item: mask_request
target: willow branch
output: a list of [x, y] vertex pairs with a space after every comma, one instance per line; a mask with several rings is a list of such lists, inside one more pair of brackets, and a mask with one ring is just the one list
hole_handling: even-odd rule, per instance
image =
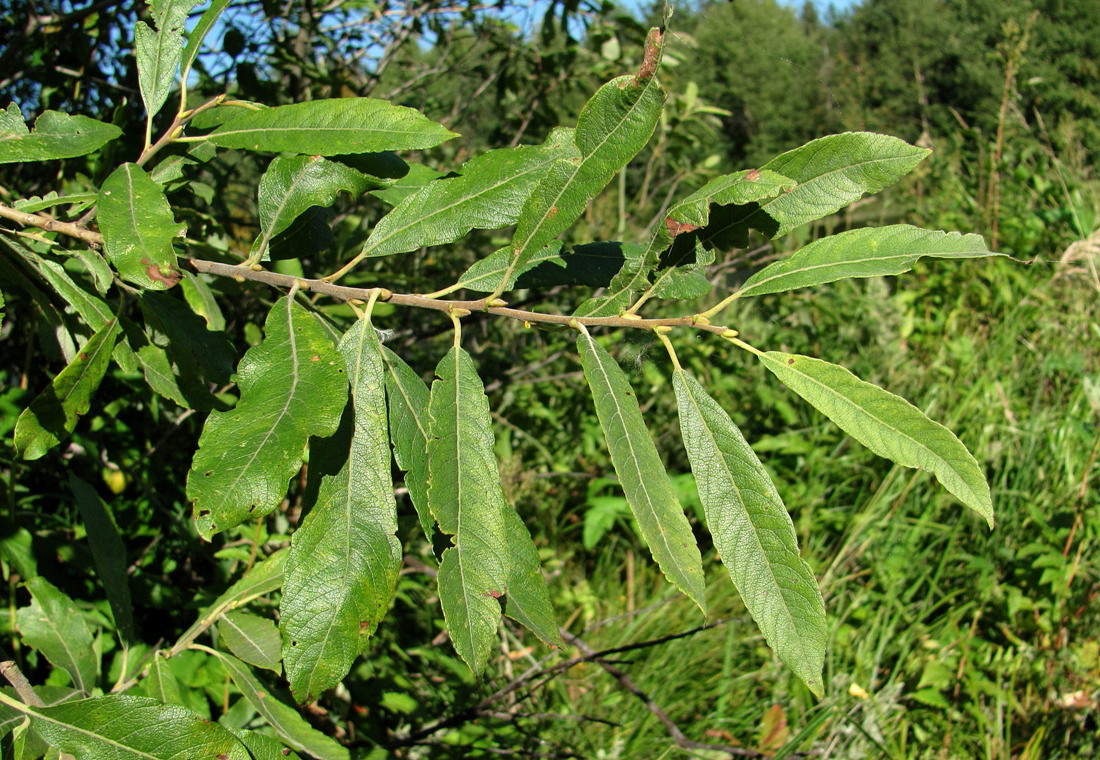
[[366, 301], [376, 293], [378, 299], [392, 304], [439, 311], [444, 313], [481, 312], [516, 320], [529, 324], [556, 324], [566, 326], [580, 325], [625, 328], [653, 329], [659, 327], [687, 327], [709, 332], [726, 338], [735, 337], [736, 332], [726, 327], [712, 324], [706, 319], [695, 315], [666, 318], [641, 318], [625, 316], [585, 317], [542, 313], [508, 307], [497, 299], [453, 300], [430, 298], [422, 295], [394, 293], [384, 288], [359, 288], [342, 286], [320, 279], [305, 279], [264, 270], [256, 270], [246, 267], [196, 259], [191, 259], [190, 264], [197, 272], [260, 282], [271, 286], [289, 288], [296, 284], [300, 290], [316, 292], [348, 301]]
[[0, 203], [0, 218], [5, 218], [13, 221], [23, 226], [31, 226], [41, 228], [49, 232], [54, 232], [78, 239], [95, 248], [102, 247], [104, 240], [100, 233], [86, 229], [73, 223], [59, 221], [46, 215], [23, 212]]

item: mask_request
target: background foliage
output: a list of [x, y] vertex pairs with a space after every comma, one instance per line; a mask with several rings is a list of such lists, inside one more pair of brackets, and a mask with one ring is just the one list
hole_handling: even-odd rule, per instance
[[[873, 128], [934, 149], [933, 156], [904, 183], [794, 234], [782, 250], [764, 241], [747, 257], [715, 261], [707, 275], [724, 288], [824, 233], [900, 221], [977, 232], [1018, 259], [922, 264], [902, 277], [846, 282], [731, 306], [728, 322], [763, 342], [832, 359], [900, 394], [957, 432], [982, 462], [992, 484], [999, 529], [985, 536], [928, 477], [876, 459], [764, 376], [763, 368], [703, 343], [680, 351], [682, 363], [723, 405], [763, 459], [793, 515], [803, 556], [820, 579], [829, 617], [826, 697], [819, 701], [773, 658], [728, 584], [711, 583], [707, 621], [652, 568], [626, 509], [568, 341], [477, 319], [467, 326], [490, 397], [504, 489], [532, 527], [571, 649], [553, 655], [507, 625], [485, 677], [477, 681], [438, 637], [443, 620], [434, 592], [435, 557], [407, 508], [398, 529], [405, 553], [395, 605], [347, 680], [304, 714], [312, 726], [364, 756], [491, 756], [501, 750], [583, 757], [680, 756], [696, 742], [755, 752], [947, 757], [1087, 757], [1095, 754], [1100, 677], [1097, 464], [1100, 388], [1097, 252], [1100, 199], [1093, 158], [1100, 149], [1099, 20], [1084, 1], [869, 0], [837, 16], [760, 0], [678, 9], [666, 52], [667, 111], [648, 147], [595, 200], [573, 232], [577, 239], [645, 240], [667, 204], [721, 172], [748, 166], [829, 131]], [[69, 443], [31, 466], [4, 447], [2, 555], [11, 613], [1, 618], [8, 652], [49, 698], [61, 699], [78, 676], [104, 692], [147, 665], [147, 644], [118, 649], [110, 632], [126, 628], [94, 571], [94, 516], [108, 511], [119, 528], [136, 627], [143, 642], [172, 642], [250, 567], [285, 546], [308, 494], [296, 483], [283, 509], [203, 543], [195, 532], [183, 489], [202, 418], [150, 392], [140, 377], [113, 366]], [[196, 103], [222, 92], [270, 104], [367, 94], [415, 107], [464, 136], [425, 153], [424, 164], [447, 168], [492, 147], [537, 143], [571, 120], [600, 82], [639, 66], [646, 25], [611, 5], [291, 4], [232, 7], [195, 64], [191, 91]], [[0, 103], [17, 102], [28, 119], [50, 108], [84, 114], [125, 128], [104, 157], [1, 167], [0, 202], [40, 195], [37, 208], [73, 220], [115, 165], [140, 155], [144, 118], [130, 32], [147, 7], [122, 0], [90, 4], [0, 2]], [[16, 417], [54, 377], [75, 344], [74, 321], [0, 256], [3, 308], [0, 425], [9, 444]], [[242, 151], [224, 163], [181, 153], [199, 178], [167, 185], [194, 256], [248, 256], [261, 214], [254, 193], [263, 167]], [[224, 659], [188, 651], [160, 663], [139, 690], [175, 689], [190, 708], [235, 729], [265, 725], [247, 684]], [[234, 342], [206, 347], [213, 389], [180, 389], [210, 409], [229, 404], [229, 357], [257, 341], [272, 294], [222, 277], [213, 283], [219, 307], [188, 289], [190, 305]], [[339, 252], [359, 247], [375, 219], [343, 196], [270, 241], [276, 269], [291, 275], [336, 269]], [[419, 293], [507, 242], [477, 231], [456, 247], [373, 261], [347, 278]], [[621, 355], [659, 444], [678, 440], [671, 375], [651, 340], [626, 336]], [[37, 655], [32, 611], [52, 599], [49, 583], [75, 601], [75, 608], [48, 613], [103, 664], [74, 663], [73, 679]], [[437, 318], [403, 311], [387, 343], [425, 375], [452, 340]], [[642, 644], [690, 631], [691, 635], [549, 671], [575, 655]], [[177, 324], [170, 313], [146, 313], [150, 343]], [[690, 473], [677, 445], [664, 445], [670, 472]], [[626, 684], [646, 694], [683, 736], [674, 734]], [[531, 670], [545, 674], [504, 695], [503, 687]], [[249, 604], [261, 611], [274, 602], [261, 588]], [[676, 480], [690, 500], [694, 487], [687, 473]], [[56, 206], [49, 193], [76, 197]]]

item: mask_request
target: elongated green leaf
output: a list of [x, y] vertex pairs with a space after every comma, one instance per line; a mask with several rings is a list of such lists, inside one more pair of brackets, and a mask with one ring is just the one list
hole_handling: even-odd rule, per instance
[[85, 116], [67, 114], [56, 111], [46, 111], [36, 120], [33, 132], [28, 129], [18, 105], [11, 103], [6, 110], [0, 110], [0, 163], [39, 161], [82, 156], [93, 152], [122, 134], [121, 128], [112, 124], [107, 124]]
[[232, 680], [244, 697], [271, 726], [287, 746], [320, 760], [349, 760], [350, 754], [342, 745], [311, 727], [296, 709], [275, 698], [268, 687], [261, 683], [246, 665], [233, 656], [203, 647], [203, 651], [217, 656], [225, 666]]
[[266, 339], [243, 356], [237, 374], [241, 397], [235, 408], [227, 412], [212, 412], [204, 428], [187, 480], [187, 494], [194, 504], [196, 524], [201, 535], [207, 537], [249, 518], [259, 518], [276, 508], [285, 495], [288, 481], [300, 467], [304, 448], [309, 436], [329, 436], [336, 430], [346, 399], [347, 385], [342, 358], [315, 317], [287, 296], [274, 304], [265, 323]]
[[206, 321], [208, 329], [217, 332], [223, 331], [225, 327], [225, 320], [212, 289], [207, 282], [194, 273], [184, 270], [181, 289], [188, 304], [194, 313], [202, 317]]
[[429, 148], [458, 136], [413, 109], [370, 98], [349, 98], [345, 99], [324, 99], [240, 113], [219, 126], [207, 139], [220, 147], [326, 156], [372, 152]]
[[259, 597], [279, 589], [283, 582], [283, 572], [289, 549], [281, 549], [255, 565], [239, 580], [217, 598], [213, 604], [206, 608], [196, 621], [181, 637], [173, 649], [180, 651], [197, 638], [200, 633], [214, 623], [230, 610], [240, 607]]
[[139, 695], [153, 698], [163, 704], [181, 705], [184, 701], [181, 692], [180, 685], [163, 653], [158, 651], [154, 653], [145, 677], [139, 682], [136, 690]]
[[476, 674], [483, 670], [495, 640], [501, 609], [498, 599], [507, 592], [509, 563], [503, 512], [506, 505], [493, 450], [493, 436], [487, 398], [472, 360], [464, 350], [454, 346], [436, 366], [437, 379], [430, 390], [430, 434], [427, 444], [429, 471], [428, 504], [442, 531], [452, 536], [454, 545], [444, 551], [438, 573], [440, 600], [455, 649]]
[[179, 282], [180, 274], [175, 269], [176, 255], [172, 245], [173, 240], [183, 234], [184, 227], [176, 222], [162, 189], [137, 164], [127, 163], [112, 172], [101, 188], [97, 217], [105, 242], [107, 256], [123, 278], [144, 288], [163, 290]]
[[954, 434], [903, 399], [858, 378], [846, 369], [815, 358], [772, 351], [758, 354], [763, 364], [783, 382], [851, 436], [876, 454], [904, 466], [931, 471], [945, 488], [986, 520], [992, 530], [994, 523], [993, 507], [988, 484], [976, 460]]
[[509, 559], [508, 585], [504, 609], [505, 614], [525, 626], [548, 645], [560, 647], [564, 646], [545, 580], [542, 573], [538, 552], [522, 519], [512, 506], [505, 503], [502, 509], [506, 543]]
[[387, 424], [384, 369], [381, 346], [370, 320], [362, 319], [344, 335], [339, 347], [346, 364], [351, 387], [354, 424], [349, 447], [341, 447], [345, 462], [338, 472], [322, 481], [316, 504], [294, 534], [285, 572], [280, 623], [284, 638], [283, 657], [288, 679], [296, 700], [311, 703], [324, 691], [342, 681], [384, 615], [392, 599], [403, 553], [396, 537], [397, 519], [391, 474], [391, 457]]
[[54, 747], [75, 757], [99, 760], [194, 760], [198, 758], [223, 758], [227, 760], [249, 760], [249, 754], [243, 745], [224, 727], [178, 705], [165, 705], [152, 698], [124, 695], [110, 695], [62, 703], [51, 707], [28, 707], [0, 693], [0, 701], [28, 715], [35, 730]]
[[95, 685], [97, 668], [96, 656], [92, 648], [93, 638], [92, 633], [83, 615], [70, 598], [40, 576], [27, 581], [27, 587], [33, 597], [31, 605], [17, 610], [16, 617], [23, 643], [38, 650], [55, 666], [69, 673], [73, 686], [84, 694], [88, 694]]
[[74, 358], [17, 419], [14, 434], [14, 444], [21, 457], [28, 460], [38, 459], [72, 433], [78, 418], [89, 410], [91, 398], [103, 379], [119, 330], [118, 320], [111, 320], [91, 337]]
[[908, 225], [892, 225], [887, 227], [857, 229], [831, 236], [811, 243], [784, 260], [769, 265], [749, 278], [738, 293], [743, 297], [780, 292], [827, 283], [846, 278], [860, 278], [901, 274], [909, 270], [918, 259], [924, 256], [938, 258], [972, 258], [991, 255], [981, 235], [926, 230]]
[[524, 205], [511, 246], [515, 269], [522, 269], [533, 255], [550, 243], [577, 220], [589, 202], [648, 142], [657, 124], [666, 97], [655, 76], [662, 44], [660, 33], [653, 29], [647, 39], [646, 59], [653, 64], [638, 74], [619, 77], [602, 86], [585, 105], [578, 118], [574, 141], [581, 154], [580, 161], [564, 159], [554, 163]]
[[489, 151], [467, 162], [456, 177], [431, 182], [403, 200], [376, 224], [362, 251], [363, 256], [383, 256], [416, 250], [421, 247], [453, 242], [462, 238], [472, 229], [498, 229], [515, 223], [529, 195], [556, 160], [577, 158], [577, 149], [573, 142], [573, 129], [554, 130], [543, 146], [527, 146]]
[[139, 86], [149, 117], [155, 116], [164, 105], [178, 72], [183, 50], [183, 30], [190, 10], [198, 4], [199, 0], [148, 0], [157, 29], [155, 31], [142, 21], [138, 21], [134, 30], [135, 58], [137, 63]]
[[98, 575], [105, 588], [118, 630], [124, 641], [136, 642], [133, 619], [133, 612], [127, 574], [127, 559], [126, 550], [114, 521], [107, 506], [92, 487], [70, 472], [69, 481], [85, 526], [90, 547]]
[[[579, 245], [564, 250], [561, 241], [555, 241], [532, 255], [524, 266], [511, 272], [503, 290], [532, 287], [553, 287], [561, 285], [574, 285], [594, 287], [605, 287], [623, 267], [635, 265], [647, 249], [645, 245], [631, 243], [605, 242]], [[509, 269], [512, 258], [510, 249], [502, 249], [477, 262], [463, 274], [458, 283], [462, 288], [482, 292], [491, 292], [499, 286]]]
[[776, 172], [797, 182], [797, 186], [773, 199], [759, 204], [749, 204], [729, 214], [724, 223], [707, 231], [707, 237], [720, 247], [743, 246], [747, 241], [749, 226], [771, 238], [778, 237], [801, 225], [828, 215], [844, 207], [866, 194], [875, 193], [906, 175], [929, 154], [929, 150], [912, 146], [899, 139], [885, 135], [863, 132], [850, 132], [819, 138], [768, 161], [762, 169]]
[[307, 209], [314, 206], [327, 207], [332, 205], [341, 191], [357, 196], [376, 183], [369, 177], [343, 164], [316, 156], [275, 157], [261, 178], [259, 186], [259, 210], [261, 233], [253, 252], [265, 252], [272, 238], [285, 230]]
[[212, 0], [211, 4], [203, 13], [193, 30], [187, 34], [187, 41], [182, 55], [181, 66], [182, 76], [186, 76], [198, 54], [203, 40], [220, 16], [233, 0]]
[[242, 660], [251, 665], [276, 672], [281, 672], [281, 639], [278, 628], [273, 620], [241, 611], [230, 611], [221, 617], [217, 625], [219, 634], [226, 647]]
[[430, 425], [429, 414], [429, 391], [423, 380], [398, 356], [383, 346], [382, 356], [386, 366], [386, 382], [390, 436], [397, 465], [405, 474], [405, 484], [426, 536], [430, 541], [434, 532], [434, 519], [428, 506], [427, 496], [429, 475], [427, 453], [428, 430]]
[[822, 671], [827, 637], [824, 603], [811, 568], [800, 558], [793, 524], [767, 472], [728, 415], [695, 379], [677, 367], [673, 374], [682, 434], [708, 525], [717, 550], [747, 608], [773, 650], [819, 697], [823, 695]]
[[623, 371], [606, 350], [587, 332], [582, 332], [577, 342], [583, 369], [592, 393], [599, 421], [624, 492], [643, 537], [666, 578], [687, 595], [705, 612], [705, 587], [700, 554], [691, 529], [644, 422], [633, 391]]
[[[773, 171], [745, 170], [715, 178], [671, 208], [662, 222], [656, 226], [643, 256], [622, 269], [611, 283], [608, 292], [582, 305], [577, 311], [577, 315], [610, 316], [623, 311], [639, 293], [668, 298], [673, 297], [688, 298], [702, 295], [689, 284], [676, 284], [676, 278], [682, 274], [683, 261], [665, 260], [663, 269], [654, 275], [662, 252], [674, 245], [694, 254], [696, 237], [706, 234], [706, 228], [712, 223], [712, 206], [749, 204], [774, 198], [794, 187], [796, 182]], [[705, 255], [690, 257], [693, 269], [704, 269], [714, 257]]]

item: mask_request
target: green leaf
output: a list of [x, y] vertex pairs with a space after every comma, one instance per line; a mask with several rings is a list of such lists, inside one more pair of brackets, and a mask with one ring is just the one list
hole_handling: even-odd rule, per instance
[[225, 320], [212, 289], [206, 281], [194, 273], [184, 270], [184, 277], [181, 283], [181, 289], [188, 304], [193, 312], [201, 316], [206, 321], [208, 330], [219, 332], [225, 330]]
[[69, 482], [87, 532], [87, 536], [98, 575], [105, 588], [117, 628], [124, 641], [136, 642], [133, 618], [133, 611], [127, 574], [127, 553], [116, 525], [107, 506], [92, 487], [73, 473], [69, 473]]
[[18, 416], [14, 433], [14, 444], [21, 457], [28, 460], [38, 459], [72, 433], [79, 416], [89, 412], [91, 398], [103, 379], [119, 331], [118, 320], [111, 320], [92, 336], [72, 360], [40, 395]]
[[499, 600], [507, 591], [510, 560], [507, 547], [503, 510], [506, 505], [493, 450], [492, 422], [482, 383], [470, 356], [456, 345], [442, 358], [436, 368], [437, 379], [430, 390], [430, 434], [427, 444], [429, 471], [428, 504], [442, 531], [452, 537], [454, 545], [444, 551], [438, 572], [439, 596], [455, 650], [476, 674], [482, 672], [495, 641], [501, 612]]
[[429, 391], [423, 380], [399, 356], [383, 346], [382, 356], [387, 368], [386, 383], [390, 434], [396, 463], [405, 474], [404, 480], [411, 500], [417, 513], [426, 537], [431, 541], [434, 531], [434, 519], [428, 506], [428, 469], [427, 448], [429, 421]]
[[904, 466], [931, 471], [945, 488], [985, 519], [992, 530], [994, 523], [993, 507], [988, 484], [976, 460], [954, 434], [903, 399], [858, 378], [846, 369], [815, 358], [772, 351], [757, 354], [764, 365], [784, 383], [855, 439], [876, 454]]
[[154, 699], [127, 695], [110, 695], [62, 703], [51, 707], [29, 707], [0, 693], [0, 701], [28, 715], [35, 730], [54, 747], [73, 756], [98, 760], [192, 760], [196, 758], [224, 758], [228, 760], [249, 760], [248, 752], [227, 729], [183, 707], [161, 704]]
[[435, 179], [442, 178], [446, 174], [421, 164], [408, 164], [408, 170], [404, 175], [395, 179], [393, 184], [383, 189], [369, 191], [369, 194], [391, 206], [396, 206], [409, 196], [415, 193]]
[[302, 703], [311, 702], [344, 678], [389, 607], [393, 597], [402, 557], [401, 547], [396, 537], [397, 519], [391, 474], [391, 457], [386, 413], [385, 378], [381, 344], [369, 319], [361, 319], [344, 335], [339, 347], [346, 364], [352, 393], [353, 429], [349, 447], [341, 446], [342, 465], [336, 474], [323, 478], [316, 504], [294, 534], [287, 563], [280, 610], [284, 664], [294, 697]]
[[193, 502], [198, 530], [204, 538], [250, 519], [262, 517], [277, 507], [285, 495], [289, 480], [300, 467], [308, 437], [333, 435], [346, 401], [347, 385], [342, 358], [318, 320], [290, 297], [283, 297], [272, 307], [265, 324], [266, 339], [243, 356], [237, 372], [240, 402], [228, 412], [212, 412], [205, 424], [187, 481], [187, 497]]
[[107, 257], [123, 278], [144, 288], [163, 290], [176, 284], [181, 277], [176, 268], [176, 255], [172, 245], [173, 240], [183, 234], [185, 228], [176, 222], [162, 189], [137, 164], [127, 163], [112, 172], [101, 188], [97, 219], [104, 238]]
[[[682, 273], [679, 261], [664, 261], [665, 267], [649, 282], [650, 275], [658, 265], [660, 254], [671, 247], [673, 252], [682, 247], [694, 254], [696, 238], [706, 234], [706, 229], [712, 222], [712, 207], [747, 204], [774, 198], [794, 187], [796, 182], [772, 171], [744, 170], [715, 178], [671, 208], [662, 222], [657, 224], [643, 256], [621, 270], [611, 283], [607, 293], [582, 305], [575, 313], [587, 316], [609, 316], [622, 312], [639, 292], [664, 298], [676, 297], [689, 298], [702, 295], [688, 284], [674, 282]], [[695, 268], [703, 268], [712, 261], [713, 253], [708, 256], [690, 256], [686, 260], [698, 262]]]
[[846, 278], [861, 278], [901, 274], [909, 270], [918, 259], [924, 256], [938, 258], [960, 259], [993, 255], [980, 235], [927, 230], [907, 225], [893, 225], [880, 228], [863, 228], [840, 233], [811, 243], [784, 260], [771, 264], [750, 277], [738, 292], [739, 297], [781, 292], [827, 283]]
[[915, 147], [891, 136], [865, 132], [849, 132], [819, 138], [779, 156], [765, 164], [761, 169], [775, 172], [798, 182], [794, 188], [769, 201], [747, 205], [730, 214], [723, 224], [709, 230], [705, 237], [724, 248], [747, 244], [749, 226], [770, 238], [778, 237], [803, 224], [832, 214], [866, 194], [875, 193], [906, 175], [930, 154], [929, 150]]
[[212, 0], [211, 4], [203, 13], [193, 30], [187, 34], [187, 42], [182, 54], [181, 66], [182, 78], [186, 76], [199, 53], [201, 44], [205, 37], [223, 12], [233, 0]]
[[310, 726], [297, 710], [275, 698], [270, 689], [259, 681], [247, 666], [233, 656], [201, 646], [205, 651], [218, 657], [226, 667], [230, 677], [243, 696], [272, 727], [286, 745], [295, 750], [323, 760], [349, 760], [350, 756], [348, 750], [338, 743]]
[[230, 610], [240, 607], [259, 597], [279, 589], [283, 582], [283, 572], [289, 549], [281, 549], [255, 565], [239, 580], [233, 584], [208, 607], [202, 613], [196, 621], [181, 637], [173, 649], [179, 651]]
[[606, 350], [585, 330], [578, 338], [577, 345], [585, 375], [591, 389], [597, 413], [611, 456], [614, 467], [643, 537], [666, 578], [687, 595], [705, 612], [705, 588], [700, 554], [691, 529], [644, 422], [633, 391], [623, 371]]
[[504, 598], [504, 613], [523, 625], [550, 646], [564, 647], [545, 579], [542, 573], [538, 552], [522, 519], [512, 506], [505, 503], [502, 508], [505, 536], [509, 565], [507, 592]]
[[800, 556], [793, 524], [766, 470], [725, 411], [711, 398], [697, 381], [677, 366], [673, 376], [682, 434], [708, 525], [717, 550], [747, 608], [772, 649], [819, 698], [823, 695], [822, 673], [827, 637], [824, 603], [811, 568]]
[[[581, 156], [580, 160], [564, 159], [555, 162], [524, 205], [511, 245], [515, 269], [522, 269], [530, 258], [568, 228], [580, 217], [588, 203], [648, 142], [656, 126], [666, 97], [652, 71], [646, 77], [630, 75], [617, 78], [602, 86], [586, 104], [579, 115], [574, 140]], [[646, 47], [652, 45], [654, 62], [660, 57], [660, 36], [651, 34]]]
[[278, 628], [272, 620], [241, 611], [230, 611], [221, 617], [217, 625], [219, 634], [226, 647], [238, 657], [251, 665], [280, 673], [280, 656], [281, 640]]
[[543, 146], [526, 146], [489, 151], [467, 162], [457, 177], [435, 180], [403, 200], [375, 225], [360, 255], [376, 257], [406, 252], [461, 239], [472, 229], [498, 229], [515, 223], [529, 195], [556, 160], [574, 158], [577, 154], [571, 129], [558, 129], [553, 132]]
[[138, 71], [139, 88], [149, 117], [155, 116], [162, 108], [174, 83], [178, 71], [183, 49], [183, 29], [189, 13], [199, 0], [148, 0], [157, 29], [155, 32], [143, 21], [137, 21], [134, 32], [135, 55]]
[[23, 643], [41, 652], [51, 664], [66, 671], [70, 676], [73, 686], [84, 694], [88, 694], [95, 685], [97, 669], [97, 660], [93, 648], [93, 635], [83, 615], [71, 599], [43, 578], [37, 577], [28, 581], [26, 585], [32, 596], [31, 606], [18, 609], [16, 619]]
[[244, 730], [233, 731], [237, 737], [247, 748], [253, 760], [284, 760], [300, 758], [297, 754], [287, 749], [277, 739], [252, 731]]
[[[185, 301], [166, 293], [146, 291], [137, 298], [144, 317], [149, 343], [138, 348], [146, 378], [157, 392], [176, 401], [183, 407], [206, 411], [219, 405], [209, 387], [227, 384], [232, 373], [236, 352], [231, 342], [223, 332], [208, 329], [206, 321], [194, 312]], [[130, 335], [131, 345], [138, 345], [138, 338]]]
[[139, 682], [136, 690], [140, 695], [153, 698], [162, 703], [178, 705], [183, 704], [184, 700], [181, 693], [180, 685], [170, 666], [164, 653], [158, 651], [154, 654], [144, 678]]
[[39, 161], [83, 156], [93, 152], [123, 134], [120, 127], [83, 116], [66, 114], [56, 111], [46, 111], [36, 120], [33, 132], [28, 129], [18, 105], [11, 103], [6, 110], [0, 110], [0, 163]]
[[246, 111], [228, 120], [206, 138], [221, 147], [273, 152], [283, 152], [322, 156], [430, 148], [458, 135], [430, 120], [414, 109], [371, 98], [345, 98], [341, 99], [323, 99], [252, 111]]
[[285, 230], [307, 209], [314, 206], [327, 207], [332, 205], [341, 191], [356, 197], [376, 183], [371, 178], [343, 164], [317, 156], [275, 157], [261, 178], [259, 185], [259, 211], [261, 235], [253, 249], [255, 255], [265, 253], [272, 238]]
[[[613, 242], [583, 244], [564, 250], [561, 241], [555, 241], [531, 256], [524, 266], [512, 271], [502, 289], [506, 291], [516, 288], [553, 287], [563, 285], [597, 287], [606, 286], [621, 269], [638, 261], [647, 248], [640, 244]], [[466, 289], [481, 292], [492, 292], [500, 285], [511, 264], [512, 257], [510, 249], [502, 249], [477, 262], [462, 275], [457, 284]]]

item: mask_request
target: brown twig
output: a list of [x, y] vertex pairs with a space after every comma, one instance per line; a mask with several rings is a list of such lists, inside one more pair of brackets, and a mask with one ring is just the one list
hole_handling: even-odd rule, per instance
[[733, 331], [723, 326], [713, 325], [692, 315], [669, 318], [634, 318], [619, 316], [597, 317], [575, 317], [567, 315], [541, 313], [506, 307], [484, 298], [475, 300], [451, 300], [432, 298], [421, 295], [393, 293], [384, 288], [358, 288], [342, 286], [320, 279], [305, 279], [263, 270], [255, 270], [247, 267], [195, 259], [191, 259], [190, 264], [198, 272], [260, 282], [276, 287], [293, 287], [296, 283], [300, 290], [318, 292], [348, 301], [366, 301], [377, 291], [379, 300], [393, 304], [440, 311], [446, 313], [483, 312], [528, 323], [558, 324], [565, 326], [575, 325], [649, 329], [660, 327], [685, 327], [706, 331], [722, 336]]
[[49, 232], [54, 232], [81, 240], [91, 247], [96, 248], [101, 248], [105, 239], [97, 232], [86, 229], [73, 223], [58, 221], [46, 215], [23, 212], [0, 203], [0, 218], [6, 218], [24, 226], [31, 226], [43, 229]]
[[0, 673], [12, 686], [18, 695], [26, 704], [36, 707], [44, 707], [44, 703], [34, 690], [32, 686], [15, 661], [5, 658], [0, 664]]

